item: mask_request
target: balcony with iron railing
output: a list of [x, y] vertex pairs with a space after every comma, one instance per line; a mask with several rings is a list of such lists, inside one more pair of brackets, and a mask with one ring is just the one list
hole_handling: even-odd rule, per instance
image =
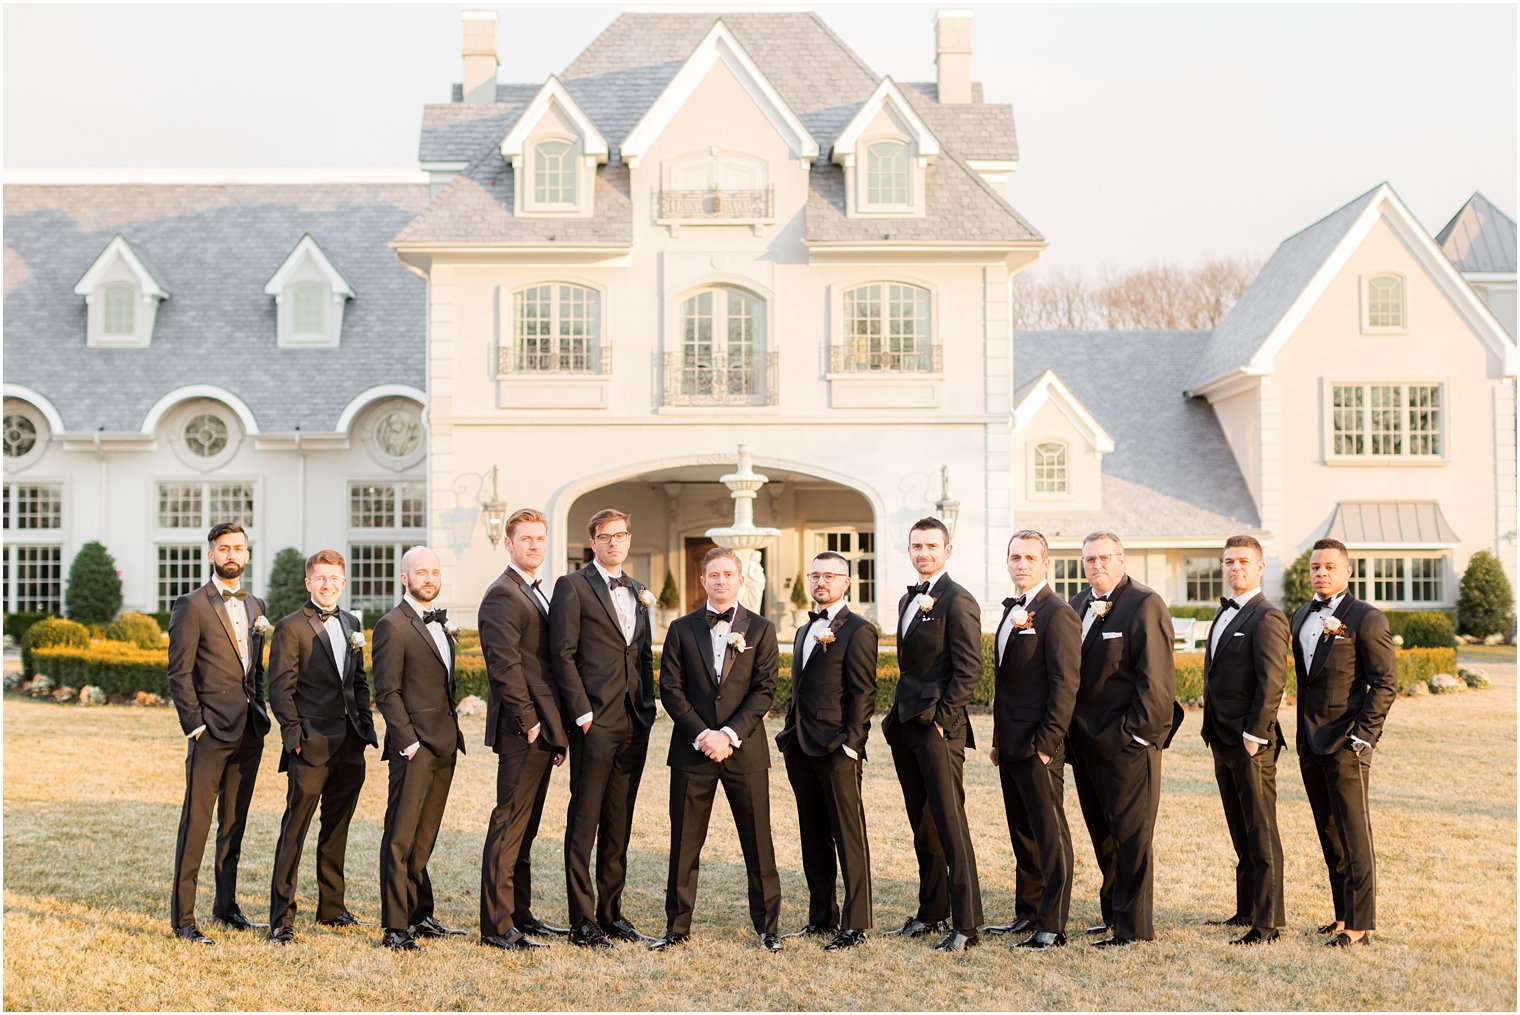
[[942, 372], [942, 343], [937, 342], [921, 344], [912, 350], [892, 350], [870, 344], [846, 345], [830, 345], [829, 350], [829, 370], [830, 374], [847, 373], [917, 373], [938, 374]]
[[774, 187], [759, 189], [726, 189], [714, 187], [705, 189], [660, 189], [656, 193], [657, 222], [662, 223], [753, 223], [768, 222], [774, 219]]
[[720, 407], [725, 406], [773, 406], [778, 404], [779, 355], [776, 351], [753, 353], [732, 358], [722, 346], [700, 352], [662, 353], [659, 357], [662, 384], [660, 402], [662, 406]]
[[533, 376], [556, 374], [606, 375], [611, 373], [612, 351], [610, 345], [588, 346], [581, 344], [563, 344], [557, 350], [550, 347], [550, 342], [514, 346], [502, 345], [498, 351], [498, 376], [528, 375]]

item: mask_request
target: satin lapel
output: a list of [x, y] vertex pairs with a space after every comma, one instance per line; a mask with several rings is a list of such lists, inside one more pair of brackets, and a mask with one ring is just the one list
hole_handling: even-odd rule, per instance
[[[1001, 617], [993, 632], [994, 643], [994, 650], [996, 654], [997, 638], [1013, 607], [1005, 606]], [[995, 669], [1000, 669], [1003, 661], [1012, 645], [1012, 639], [1017, 635], [1017, 631], [1010, 631], [1008, 644], [1005, 648], [1001, 658], [995, 658]]]
[[[325, 628], [315, 612], [303, 609], [309, 626], [313, 632], [313, 640], [314, 650], [319, 650], [323, 652], [330, 670], [335, 669], [332, 652], [332, 645]], [[340, 627], [342, 622], [340, 613]]]
[[[1313, 659], [1310, 665], [1307, 679], [1311, 680], [1317, 677], [1328, 658], [1330, 649], [1333, 644], [1334, 638], [1322, 634], [1316, 645]], [[1348, 591], [1343, 597], [1339, 607], [1331, 614], [1338, 619], [1343, 619], [1354, 599]]]
[[1213, 635], [1212, 626], [1206, 646], [1205, 675], [1211, 669], [1217, 654], [1215, 650], [1216, 644], [1221, 647], [1227, 644], [1226, 639], [1233, 637], [1234, 633], [1241, 629], [1249, 616], [1265, 602], [1261, 594], [1257, 594], [1244, 608], [1237, 610], [1235, 615], [1217, 639]]
[[593, 591], [601, 603], [610, 621], [621, 637], [622, 633], [621, 621], [615, 606], [612, 601], [610, 591], [594, 564], [582, 570], [581, 575], [586, 582], [592, 587]]
[[537, 610], [542, 616], [547, 617], [547, 610], [541, 603], [537, 595], [535, 595], [529, 586], [515, 570], [508, 568], [505, 573], [508, 578], [517, 588], [520, 592]]
[[[238, 647], [235, 633], [220, 593], [213, 582], [206, 585], [208, 599], [226, 634], [235, 656], [242, 662], [244, 671], [248, 669], [247, 661]], [[251, 638], [251, 624], [250, 626], [250, 640]]]
[[[753, 614], [736, 604], [736, 613], [734, 621], [730, 626], [730, 632], [737, 630], [742, 616], [745, 628], [740, 632], [746, 643], [745, 651], [753, 651], [754, 646], [749, 643], [749, 630], [752, 625]], [[740, 653], [730, 644], [725, 649], [722, 674], [718, 682], [720, 686], [729, 675]]]
[[799, 628], [794, 639], [793, 664], [793, 700], [795, 701], [797, 687], [800, 683], [805, 667], [802, 654], [805, 646], [807, 633], [812, 624], [808, 624]]
[[[949, 583], [949, 577], [946, 573], [930, 588], [927, 594], [935, 600], [935, 607], [939, 606], [938, 601], [942, 596]], [[904, 640], [912, 636], [917, 630], [926, 614], [920, 609], [915, 611], [914, 615], [910, 618], [907, 628], [903, 635]], [[932, 608], [929, 612], [933, 612]]]
[[641, 637], [642, 628], [649, 624], [649, 611], [638, 600], [644, 587], [634, 579], [634, 586], [630, 591], [634, 601], [635, 623], [633, 634], [633, 642], [638, 642]]
[[[850, 610], [846, 606], [841, 608], [837, 615], [831, 620], [828, 629], [837, 636], [834, 644], [838, 644], [837, 637], [838, 633], [850, 615]], [[806, 668], [811, 669], [816, 662], [827, 653], [828, 647], [821, 644], [815, 644], [813, 651], [807, 660]], [[803, 634], [805, 635], [807, 628], [803, 628]]]
[[711, 643], [711, 629], [705, 624], [705, 613], [694, 616], [688, 626], [692, 629], [693, 635], [698, 641], [699, 654], [710, 685], [716, 685], [718, 681], [717, 672], [714, 668]]
[[[1102, 625], [1102, 618], [1095, 618], [1083, 640], [1082, 647], [1082, 652], [1085, 658], [1089, 653], [1089, 648], [1100, 636], [1100, 632]], [[1094, 596], [1090, 587], [1082, 602], [1082, 609], [1078, 611], [1079, 615], [1079, 620], [1085, 618], [1088, 609]]]
[[356, 661], [362, 658], [362, 649], [354, 649], [349, 643], [349, 639], [358, 629], [357, 619], [352, 614], [345, 610], [340, 610], [337, 616], [345, 642], [344, 647], [344, 668], [339, 680], [346, 685], [350, 683], [354, 674]]
[[411, 615], [411, 622], [413, 627], [441, 664], [445, 665], [446, 670], [451, 672], [451, 668], [438, 649], [437, 644], [420, 617], [408, 607], [408, 611]]

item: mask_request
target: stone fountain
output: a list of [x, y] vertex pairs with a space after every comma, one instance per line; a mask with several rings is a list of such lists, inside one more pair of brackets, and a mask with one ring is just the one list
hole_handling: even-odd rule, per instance
[[767, 527], [757, 527], [754, 523], [754, 505], [759, 489], [769, 481], [767, 477], [753, 471], [751, 446], [741, 443], [738, 447], [736, 471], [721, 477], [720, 481], [730, 490], [734, 505], [734, 519], [731, 526], [708, 529], [705, 535], [719, 545], [735, 550], [740, 559], [744, 580], [740, 596], [740, 603], [750, 612], [760, 613], [766, 581], [759, 548], [781, 535], [779, 529]]

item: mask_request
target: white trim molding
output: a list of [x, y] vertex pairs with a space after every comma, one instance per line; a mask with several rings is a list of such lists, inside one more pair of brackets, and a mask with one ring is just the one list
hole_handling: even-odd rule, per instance
[[1116, 448], [1114, 439], [1051, 369], [1046, 369], [1029, 387], [1022, 400], [1014, 407], [1011, 436], [1016, 436], [1030, 423], [1047, 403], [1053, 404], [1083, 435], [1093, 449], [1100, 454], [1110, 453]]
[[500, 150], [503, 157], [515, 167], [523, 156], [527, 141], [551, 109], [557, 107], [566, 114], [580, 134], [582, 155], [600, 165], [607, 162], [609, 153], [607, 141], [589, 117], [571, 95], [557, 76], [551, 75], [500, 143]]
[[34, 406], [43, 417], [53, 434], [61, 434], [64, 430], [60, 414], [50, 400], [33, 389], [17, 384], [6, 382], [0, 388], [0, 393], [5, 398], [14, 398], [23, 400]]
[[386, 398], [398, 397], [410, 399], [418, 403], [423, 410], [425, 424], [428, 401], [425, 393], [411, 386], [396, 384], [385, 384], [376, 386], [366, 390], [349, 402], [340, 415], [334, 432], [345, 433], [349, 431], [355, 419], [368, 405]]
[[247, 435], [252, 436], [260, 432], [255, 417], [244, 401], [226, 389], [215, 385], [195, 384], [178, 388], [164, 395], [149, 409], [140, 428], [141, 435], [151, 437], [164, 416], [180, 403], [197, 398], [204, 398], [222, 402], [237, 416]]

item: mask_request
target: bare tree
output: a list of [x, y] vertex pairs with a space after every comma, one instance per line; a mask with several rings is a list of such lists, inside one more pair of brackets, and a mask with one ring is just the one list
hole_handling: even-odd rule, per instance
[[1244, 258], [1213, 258], [1191, 267], [1165, 265], [1120, 271], [1105, 268], [1094, 281], [1068, 268], [1019, 276], [1012, 288], [1012, 308], [1017, 329], [1027, 331], [1186, 329], [1207, 329], [1217, 326], [1259, 270], [1261, 262]]

